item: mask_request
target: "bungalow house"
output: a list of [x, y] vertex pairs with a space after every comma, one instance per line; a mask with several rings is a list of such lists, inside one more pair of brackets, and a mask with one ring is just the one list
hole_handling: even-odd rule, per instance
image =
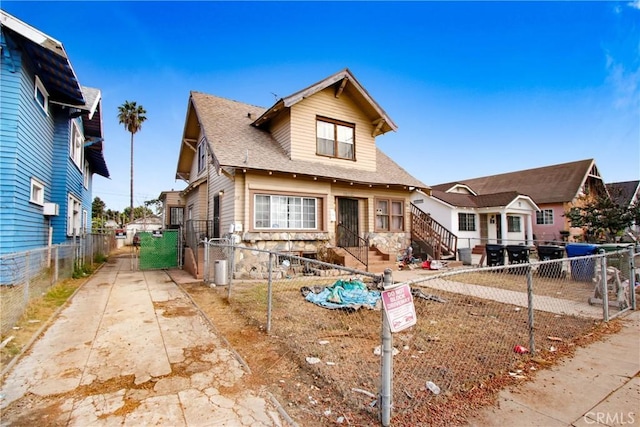
[[[359, 268], [371, 267], [373, 256], [392, 259], [410, 243], [409, 201], [412, 190], [419, 188], [428, 193], [428, 187], [405, 171], [376, 146], [376, 138], [398, 128], [347, 68], [278, 101], [267, 109], [198, 92], [190, 93], [176, 176], [189, 184], [181, 193], [184, 204], [184, 217], [188, 247], [185, 254], [185, 267], [192, 260], [197, 264], [196, 245], [200, 238], [232, 237], [244, 246], [314, 257], [328, 251], [346, 264]], [[236, 259], [236, 273], [250, 268], [250, 260]], [[195, 234], [199, 239], [190, 239], [189, 234]]]
[[[640, 181], [636, 180], [635, 181], [631, 181], [611, 183], [606, 184], [607, 189], [612, 200], [618, 205], [625, 208], [629, 208], [640, 203]], [[624, 238], [631, 238], [636, 242], [640, 234], [640, 224], [633, 224], [628, 231], [630, 233]]]
[[92, 184], [94, 174], [110, 177], [102, 152], [103, 141], [100, 90], [81, 86], [65, 50], [61, 43], [0, 9], [1, 82], [0, 89], [0, 166], [2, 173], [0, 184], [0, 255], [67, 242], [91, 230]]
[[469, 247], [491, 243], [532, 245], [534, 241], [557, 242], [570, 238], [579, 239], [582, 230], [572, 228], [563, 214], [578, 202], [582, 195], [605, 191], [604, 183], [592, 158], [579, 161], [441, 184], [433, 186], [431, 197], [417, 192], [412, 196], [413, 203], [422, 211], [449, 228], [461, 239], [460, 244]]

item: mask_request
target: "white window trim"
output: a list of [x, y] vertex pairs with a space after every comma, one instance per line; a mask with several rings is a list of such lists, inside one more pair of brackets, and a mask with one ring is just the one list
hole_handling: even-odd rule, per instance
[[[69, 155], [72, 160], [77, 167], [82, 171], [84, 162], [84, 137], [78, 124], [74, 119], [71, 123], [71, 129], [69, 139]], [[77, 138], [73, 137], [77, 134]]]
[[34, 178], [31, 178], [30, 183], [30, 202], [38, 205], [43, 206], [44, 204], [44, 199], [45, 185], [40, 181]]
[[198, 145], [197, 148], [197, 171], [199, 175], [202, 172], [206, 169], [207, 159], [207, 150], [205, 145], [207, 141], [203, 139]]
[[[537, 212], [536, 215], [536, 225], [553, 225], [554, 223], [554, 213], [553, 209], [541, 209], [543, 210]], [[542, 222], [538, 222], [538, 218], [539, 218], [538, 214], [540, 214]], [[547, 219], [550, 219], [550, 222], [547, 222]], [[549, 214], [547, 215], [544, 214], [548, 212]]]
[[80, 200], [76, 197], [71, 194], [68, 195], [67, 212], [67, 235], [69, 236], [80, 235], [81, 229], [81, 222], [82, 206]]
[[[294, 195], [266, 194], [254, 194], [253, 201], [254, 201], [253, 210], [253, 225], [255, 230], [318, 230], [319, 224], [319, 200], [317, 197], [313, 197]], [[294, 227], [282, 226], [278, 223], [274, 223], [274, 216], [278, 215], [277, 208], [279, 207], [270, 202], [276, 197], [287, 198], [295, 198], [300, 199], [300, 215], [301, 227]], [[270, 201], [269, 216], [269, 220], [270, 224], [267, 226], [258, 226], [257, 223], [258, 220], [257, 197], [269, 197]], [[313, 227], [305, 227], [304, 206], [304, 200], [313, 200], [314, 204], [314, 208]]]
[[[34, 98], [36, 102], [43, 110], [47, 115], [49, 114], [48, 109], [49, 99], [49, 95], [43, 84], [38, 76], [36, 74], [35, 78], [34, 91]], [[38, 91], [43, 95], [43, 105], [38, 98]]]
[[89, 168], [89, 163], [85, 158], [84, 162], [83, 175], [84, 175], [83, 180], [83, 184], [85, 189], [89, 189], [89, 175], [90, 177]]

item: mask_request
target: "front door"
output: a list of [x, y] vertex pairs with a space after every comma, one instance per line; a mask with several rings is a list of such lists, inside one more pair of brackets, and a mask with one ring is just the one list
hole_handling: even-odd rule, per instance
[[357, 237], [359, 236], [358, 207], [358, 200], [349, 198], [338, 198], [338, 224], [341, 225], [349, 231], [345, 232], [338, 232], [337, 235], [338, 241], [336, 246], [343, 247], [357, 247], [358, 245]]
[[502, 229], [501, 214], [496, 214], [496, 233], [497, 243], [500, 244], [502, 243]]

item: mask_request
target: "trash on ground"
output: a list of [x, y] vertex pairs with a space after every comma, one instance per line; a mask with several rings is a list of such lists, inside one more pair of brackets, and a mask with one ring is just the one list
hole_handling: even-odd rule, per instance
[[516, 345], [514, 348], [514, 352], [518, 353], [519, 354], [524, 354], [529, 353], [529, 350], [525, 347], [520, 345]]
[[306, 357], [306, 360], [308, 364], [316, 364], [320, 362], [321, 360], [319, 358], [315, 357]]
[[441, 390], [440, 389], [435, 383], [431, 381], [427, 381], [426, 384], [426, 388], [436, 395], [440, 394]]

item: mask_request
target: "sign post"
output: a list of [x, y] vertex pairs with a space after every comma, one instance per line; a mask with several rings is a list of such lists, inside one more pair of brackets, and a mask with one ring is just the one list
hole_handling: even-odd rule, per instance
[[382, 291], [381, 295], [386, 316], [389, 322], [389, 326], [392, 333], [399, 332], [416, 324], [417, 319], [410, 287], [407, 283], [392, 289]]

